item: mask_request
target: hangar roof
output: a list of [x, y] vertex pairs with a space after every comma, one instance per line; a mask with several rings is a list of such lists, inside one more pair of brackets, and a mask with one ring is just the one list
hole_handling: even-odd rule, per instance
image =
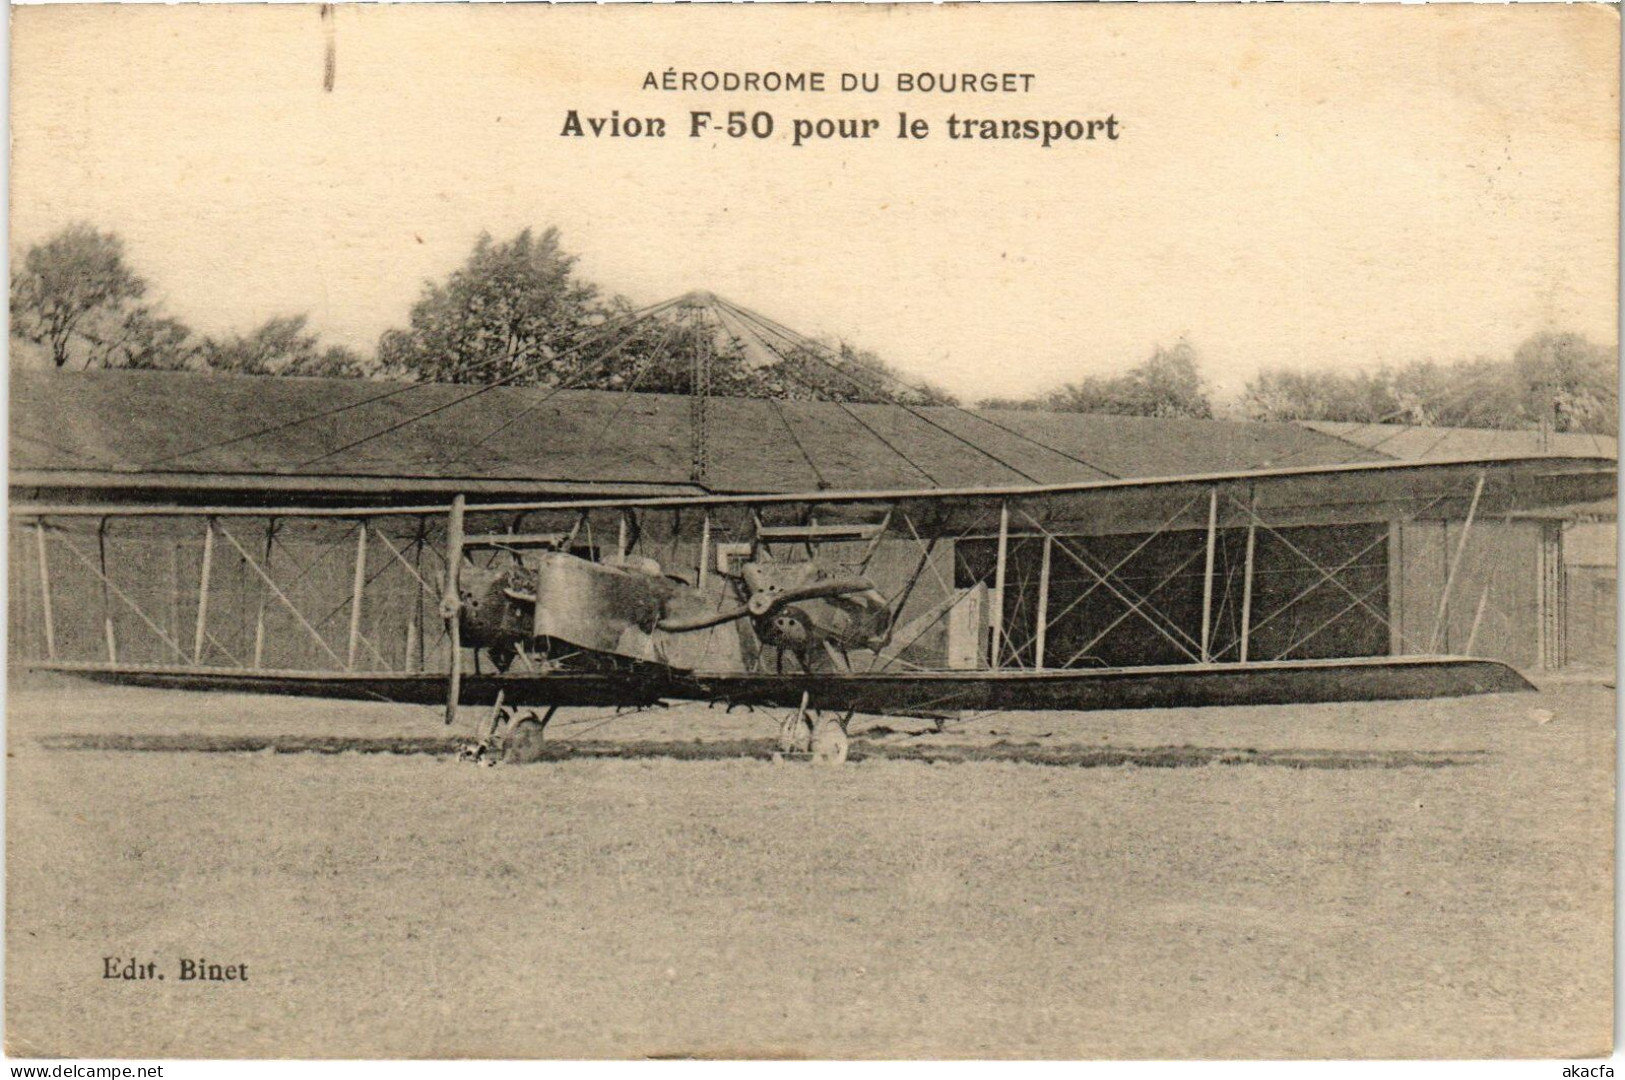
[[[500, 386], [459, 403], [469, 386], [390, 384], [366, 381], [111, 370], [72, 373], [15, 371], [11, 380], [11, 484], [20, 487], [288, 491], [351, 497], [436, 491], [635, 495], [691, 492], [691, 401], [684, 396]], [[841, 403], [713, 398], [710, 405], [708, 489], [719, 493], [1017, 485], [1384, 460], [1397, 456], [1301, 425]], [[399, 423], [385, 435], [349, 446]]]
[[1593, 434], [1565, 433], [1548, 434], [1543, 447], [1540, 433], [1533, 431], [1424, 427], [1410, 425], [1316, 421], [1302, 421], [1302, 426], [1402, 460], [1417, 461], [1524, 457], [1546, 453], [1579, 456], [1618, 457], [1618, 439]]

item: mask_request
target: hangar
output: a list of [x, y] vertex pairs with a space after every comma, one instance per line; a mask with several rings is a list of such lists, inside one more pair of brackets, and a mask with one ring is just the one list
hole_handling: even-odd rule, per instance
[[[10, 492], [13, 503], [76, 508], [76, 516], [10, 520], [10, 659], [161, 662], [173, 651], [250, 666], [340, 666], [365, 670], [426, 670], [448, 662], [423, 585], [433, 520], [278, 522], [273, 515], [200, 531], [197, 518], [127, 518], [118, 509], [173, 506], [350, 507], [443, 503], [459, 492], [479, 501], [979, 487], [1171, 476], [1392, 460], [1450, 460], [1545, 453], [1617, 457], [1612, 440], [1512, 432], [1470, 432], [1383, 425], [1284, 424], [914, 407], [822, 401], [711, 399], [704, 482], [695, 480], [691, 398], [657, 394], [500, 387], [464, 403], [467, 387], [422, 386], [381, 401], [377, 382], [126, 371], [65, 372], [13, 372]], [[1208, 660], [1291, 659], [1453, 653], [1503, 660], [1526, 671], [1564, 667], [1583, 637], [1587, 660], [1601, 658], [1598, 626], [1614, 617], [1595, 587], [1604, 544], [1586, 539], [1584, 633], [1574, 630], [1564, 541], [1577, 522], [1611, 531], [1613, 503], [1476, 520], [1459, 499], [1436, 512], [1395, 515], [1331, 504], [1258, 529], [1232, 520], [1213, 531]], [[998, 542], [992, 527], [961, 534], [934, 555], [931, 572], [961, 600], [922, 645], [948, 666], [1041, 667], [1181, 663], [1189, 652], [1125, 597], [1096, 590], [1090, 565], [1108, 565], [1171, 624], [1191, 625], [1204, 603], [1204, 508], [1185, 507], [1158, 528], [1110, 514], [1070, 525], [1062, 537], [1010, 530], [1002, 591], [986, 587]], [[993, 609], [1001, 628], [988, 649], [980, 613]], [[877, 561], [904, 575], [909, 557]]]

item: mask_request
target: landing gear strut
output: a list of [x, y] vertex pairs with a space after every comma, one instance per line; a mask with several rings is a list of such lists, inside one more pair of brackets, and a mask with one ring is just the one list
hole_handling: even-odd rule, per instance
[[847, 760], [849, 745], [847, 728], [852, 715], [851, 711], [839, 716], [820, 714], [814, 715], [809, 709], [809, 693], [804, 691], [797, 709], [789, 714], [781, 726], [779, 744], [781, 753], [811, 753], [814, 764], [840, 764]]
[[459, 758], [489, 766], [497, 764], [532, 764], [543, 758], [543, 740], [545, 729], [559, 706], [549, 706], [540, 714], [535, 710], [519, 710], [505, 705], [500, 692], [498, 698], [482, 727], [479, 737], [461, 750]]

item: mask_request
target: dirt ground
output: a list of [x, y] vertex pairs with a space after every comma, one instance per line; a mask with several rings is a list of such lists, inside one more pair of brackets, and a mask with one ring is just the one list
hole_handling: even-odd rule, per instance
[[[1434, 702], [977, 717], [933, 735], [916, 722], [854, 722], [855, 745], [1207, 750], [1197, 767], [1041, 764], [870, 759], [833, 768], [772, 761], [572, 758], [528, 767], [477, 768], [434, 753], [143, 752], [61, 748], [65, 736], [325, 735], [370, 739], [444, 734], [429, 709], [71, 687], [14, 689], [8, 701], [6, 1043], [9, 1054], [152, 1057], [219, 1056], [604, 1057], [691, 1055], [1014, 1057], [1600, 1056], [1612, 1046], [1614, 691], [1602, 685], [1569, 683], [1526, 694]], [[690, 708], [632, 715], [560, 714], [550, 738], [630, 745], [771, 737], [776, 716]], [[179, 982], [180, 958], [248, 965], [248, 982]], [[105, 956], [156, 961], [164, 980], [104, 980]]]

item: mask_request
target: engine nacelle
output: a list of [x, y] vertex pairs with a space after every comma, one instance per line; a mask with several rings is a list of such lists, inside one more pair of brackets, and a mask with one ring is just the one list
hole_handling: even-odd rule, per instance
[[465, 566], [458, 573], [458, 590], [461, 602], [461, 634], [464, 645], [489, 650], [495, 658], [512, 655], [519, 646], [529, 641], [532, 634], [533, 605], [515, 596], [534, 595], [535, 574], [521, 565], [499, 569]]
[[[764, 645], [793, 652], [806, 659], [814, 648], [826, 642], [842, 650], [879, 649], [889, 640], [891, 612], [884, 598], [867, 580], [843, 575], [814, 562], [787, 562], [759, 561], [745, 564], [741, 569], [754, 630]], [[797, 597], [784, 604], [777, 601], [783, 596]], [[806, 595], [827, 589], [828, 596]]]

